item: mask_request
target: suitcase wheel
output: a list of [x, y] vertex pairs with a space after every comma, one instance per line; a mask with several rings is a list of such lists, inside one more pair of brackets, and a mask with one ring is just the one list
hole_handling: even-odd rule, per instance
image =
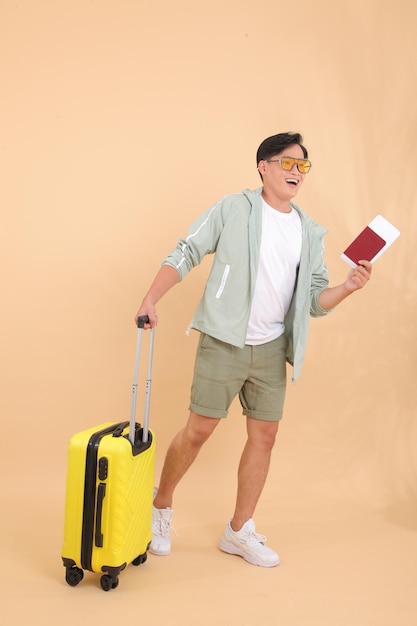
[[134, 566], [138, 566], [146, 562], [147, 558], [147, 554], [145, 551], [145, 553], [140, 555], [133, 560], [132, 563]]
[[118, 577], [117, 576], [114, 580], [111, 576], [106, 574], [101, 577], [100, 582], [101, 588], [105, 591], [109, 591], [110, 589], [114, 589], [118, 587], [119, 581]]
[[74, 586], [78, 585], [83, 578], [84, 574], [83, 570], [75, 566], [71, 567], [66, 568], [66, 581], [70, 586]]

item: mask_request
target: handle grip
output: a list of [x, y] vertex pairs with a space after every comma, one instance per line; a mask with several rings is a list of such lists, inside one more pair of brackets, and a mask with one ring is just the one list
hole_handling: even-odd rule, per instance
[[98, 487], [96, 513], [95, 538], [95, 547], [103, 547], [104, 543], [104, 538], [102, 530], [102, 523], [103, 503], [106, 493], [106, 483], [100, 483]]
[[145, 323], [149, 323], [149, 316], [147, 315], [142, 315], [144, 316], [139, 316], [137, 319], [137, 324], [138, 328], [144, 328]]

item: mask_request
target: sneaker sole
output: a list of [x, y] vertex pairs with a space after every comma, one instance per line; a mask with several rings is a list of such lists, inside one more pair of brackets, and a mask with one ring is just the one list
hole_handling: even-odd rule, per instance
[[152, 546], [151, 544], [148, 550], [151, 554], [159, 556], [166, 556], [170, 554], [171, 552], [171, 547], [170, 547], [167, 549], [162, 549], [152, 548]]
[[221, 540], [219, 546], [222, 551], [232, 555], [236, 555], [242, 557], [246, 561], [254, 565], [264, 567], [276, 567], [280, 562], [279, 556], [277, 554], [277, 558], [275, 561], [267, 562], [248, 554], [238, 546], [232, 543], [227, 541]]

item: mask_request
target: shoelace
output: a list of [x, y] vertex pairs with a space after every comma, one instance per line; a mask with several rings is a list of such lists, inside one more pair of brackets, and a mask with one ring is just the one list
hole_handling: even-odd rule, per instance
[[160, 519], [154, 520], [153, 525], [153, 529], [154, 533], [159, 535], [165, 537], [169, 536], [170, 532], [173, 531], [177, 537], [180, 537], [179, 533], [176, 531], [175, 527], [171, 524], [171, 520], [169, 520], [163, 517], [158, 518]]
[[162, 517], [156, 522], [158, 523], [154, 524], [158, 527], [156, 529], [160, 535], [165, 536], [169, 535], [171, 527], [171, 525], [170, 520]]
[[266, 536], [259, 534], [254, 531], [249, 531], [245, 539], [248, 544], [253, 545], [260, 543], [263, 545], [265, 544], [267, 539]]

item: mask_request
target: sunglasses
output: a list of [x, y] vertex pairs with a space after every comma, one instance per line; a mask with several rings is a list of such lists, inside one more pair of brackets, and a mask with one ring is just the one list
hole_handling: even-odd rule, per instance
[[267, 159], [266, 162], [279, 162], [283, 170], [287, 171], [291, 171], [295, 163], [296, 164], [299, 172], [305, 174], [309, 172], [312, 165], [310, 161], [306, 159], [295, 158], [291, 157], [284, 157], [286, 156], [275, 159]]

